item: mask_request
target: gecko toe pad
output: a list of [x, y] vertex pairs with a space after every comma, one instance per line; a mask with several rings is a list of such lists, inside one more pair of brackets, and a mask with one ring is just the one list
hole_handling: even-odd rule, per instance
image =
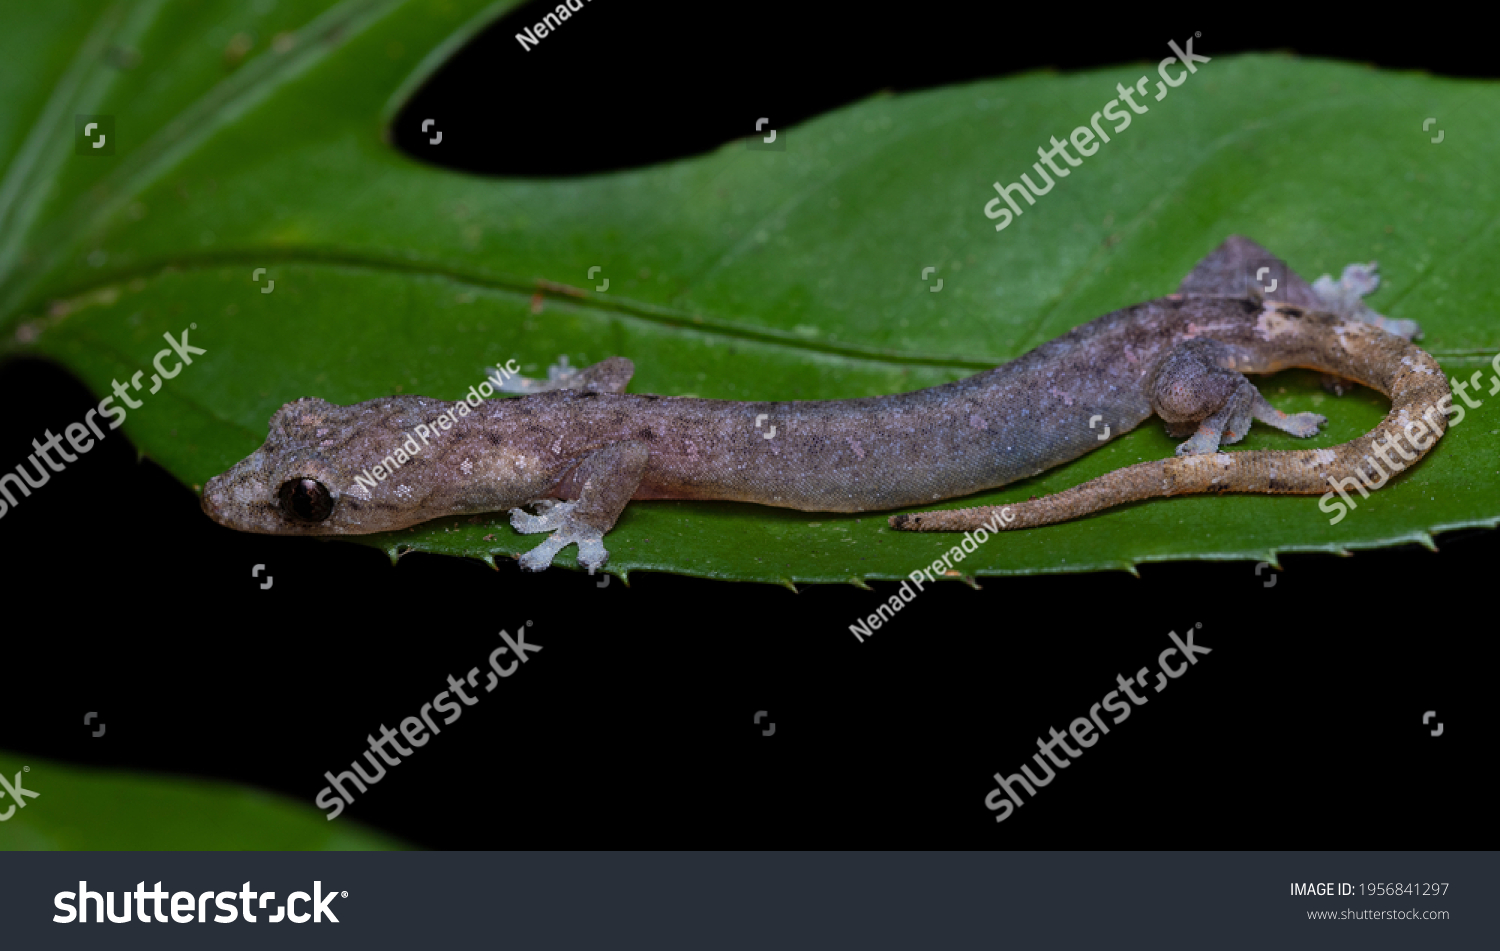
[[1419, 338], [1422, 334], [1419, 323], [1411, 320], [1387, 318], [1377, 314], [1375, 323], [1386, 331], [1409, 340]]
[[530, 504], [544, 507], [540, 514], [532, 515], [519, 508], [511, 509], [512, 528], [523, 534], [551, 531], [552, 535], [535, 548], [519, 557], [521, 568], [530, 571], [540, 571], [550, 566], [555, 556], [570, 544], [578, 544], [578, 564], [583, 568], [594, 569], [602, 568], [608, 559], [608, 553], [603, 544], [603, 533], [573, 517], [577, 502], [556, 502], [552, 500], [542, 500]]
[[544, 541], [535, 548], [519, 556], [518, 560], [522, 569], [533, 572], [542, 571], [550, 566], [556, 554], [565, 546], [566, 542], [556, 534]]
[[521, 555], [518, 560], [524, 570], [536, 572], [548, 568], [557, 554], [569, 545], [575, 543], [579, 546], [578, 564], [587, 569], [601, 569], [608, 560], [608, 553], [602, 543], [602, 534], [584, 527], [569, 525], [558, 529], [548, 538], [535, 548]]
[[1313, 292], [1330, 310], [1348, 316], [1353, 316], [1364, 307], [1362, 299], [1377, 288], [1380, 280], [1375, 262], [1366, 265], [1355, 263], [1345, 267], [1340, 278], [1336, 281], [1328, 274], [1321, 275], [1312, 285]]
[[1318, 434], [1320, 428], [1326, 421], [1326, 417], [1319, 414], [1308, 412], [1289, 415], [1276, 426], [1294, 437], [1305, 438]]
[[577, 539], [578, 549], [578, 564], [583, 567], [592, 571], [603, 567], [608, 559], [608, 553], [602, 543], [602, 535], [581, 538]]
[[523, 534], [532, 534], [540, 532], [557, 530], [563, 526], [567, 517], [574, 509], [576, 502], [557, 502], [548, 498], [528, 503], [541, 509], [536, 515], [529, 514], [521, 508], [510, 509], [512, 528]]
[[1368, 306], [1362, 299], [1377, 290], [1380, 283], [1376, 261], [1366, 264], [1354, 263], [1345, 267], [1337, 282], [1328, 273], [1321, 276], [1310, 286], [1313, 292], [1327, 309], [1347, 318], [1373, 324], [1395, 335], [1411, 340], [1421, 335], [1420, 327], [1415, 321], [1385, 317]]
[[1367, 264], [1351, 263], [1344, 268], [1339, 283], [1362, 297], [1370, 294], [1378, 287], [1380, 280], [1378, 273], [1378, 263], [1373, 261]]
[[581, 370], [570, 366], [567, 355], [560, 355], [558, 363], [549, 366], [547, 380], [515, 376], [506, 380], [499, 385], [498, 389], [503, 392], [523, 394], [532, 394], [568, 388], [574, 378]]

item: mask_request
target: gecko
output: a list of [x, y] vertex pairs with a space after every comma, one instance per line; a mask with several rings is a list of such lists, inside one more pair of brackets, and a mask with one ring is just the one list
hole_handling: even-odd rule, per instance
[[[552, 533], [519, 559], [522, 569], [543, 571], [566, 546], [578, 545], [578, 564], [591, 570], [607, 563], [606, 536], [631, 500], [729, 500], [819, 512], [861, 512], [920, 507], [1006, 485], [1072, 460], [1156, 416], [1180, 442], [1173, 457], [1127, 466], [1050, 496], [999, 506], [902, 513], [889, 517], [890, 528], [903, 531], [1019, 530], [1079, 518], [1119, 504], [1190, 493], [1322, 494], [1349, 477], [1377, 489], [1387, 476], [1371, 459], [1394, 448], [1414, 463], [1444, 434], [1452, 407], [1448, 381], [1435, 359], [1410, 341], [1421, 333], [1415, 322], [1381, 317], [1362, 301], [1377, 286], [1376, 263], [1348, 266], [1337, 283], [1327, 275], [1310, 285], [1256, 242], [1234, 234], [1199, 262], [1174, 293], [1100, 316], [998, 367], [951, 383], [901, 394], [835, 400], [741, 401], [625, 393], [635, 367], [618, 355], [588, 367], [552, 366], [547, 380], [518, 377], [496, 382], [511, 398], [445, 401], [419, 396], [389, 396], [342, 407], [312, 396], [287, 403], [270, 418], [265, 445], [203, 487], [201, 507], [214, 521], [237, 530], [286, 535], [346, 535], [392, 531], [444, 516], [508, 511], [518, 533]], [[1311, 412], [1287, 414], [1272, 406], [1244, 374], [1268, 374], [1292, 366], [1372, 387], [1390, 399], [1391, 410], [1371, 432], [1331, 448], [1223, 452], [1244, 437], [1254, 419], [1299, 438], [1315, 435], [1327, 419]], [[1268, 269], [1282, 279], [1276, 299], [1261, 281]]]

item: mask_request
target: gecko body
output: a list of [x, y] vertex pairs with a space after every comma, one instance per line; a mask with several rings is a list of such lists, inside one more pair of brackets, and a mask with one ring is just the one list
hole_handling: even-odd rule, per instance
[[[972, 494], [1037, 474], [1101, 446], [1102, 421], [1113, 439], [1157, 414], [1175, 436], [1188, 437], [1174, 458], [1131, 466], [1048, 498], [1011, 505], [1003, 531], [1047, 524], [1137, 499], [1194, 492], [1324, 493], [1331, 480], [1363, 472], [1376, 437], [1399, 438], [1421, 455], [1446, 428], [1448, 382], [1432, 357], [1409, 342], [1416, 325], [1379, 317], [1359, 299], [1374, 287], [1373, 267], [1347, 269], [1342, 284], [1313, 289], [1252, 241], [1233, 236], [1197, 266], [1174, 295], [1107, 313], [992, 370], [956, 382], [904, 394], [842, 400], [740, 401], [625, 394], [634, 366], [618, 357], [544, 381], [511, 381], [525, 397], [461, 405], [422, 397], [387, 397], [344, 407], [309, 397], [286, 404], [272, 417], [265, 446], [205, 486], [202, 507], [216, 521], [241, 530], [281, 534], [359, 534], [397, 529], [447, 515], [510, 510], [517, 531], [553, 533], [520, 561], [539, 571], [567, 544], [578, 543], [580, 565], [598, 568], [607, 558], [602, 539], [631, 499], [708, 499], [750, 502], [810, 511], [850, 512], [904, 508]], [[1315, 434], [1325, 418], [1311, 413], [1285, 415], [1265, 401], [1243, 373], [1270, 373], [1291, 366], [1308, 367], [1373, 387], [1392, 398], [1392, 411], [1375, 431], [1347, 444], [1318, 450], [1221, 453], [1218, 447], [1243, 439], [1252, 418], [1301, 437]], [[965, 530], [990, 522], [996, 507], [894, 515], [891, 527], [906, 530]], [[1273, 261], [1288, 278], [1283, 301], [1244, 296], [1246, 265], [1261, 260]], [[446, 412], [453, 417], [441, 431], [432, 422]], [[1410, 422], [1427, 422], [1415, 438]]]

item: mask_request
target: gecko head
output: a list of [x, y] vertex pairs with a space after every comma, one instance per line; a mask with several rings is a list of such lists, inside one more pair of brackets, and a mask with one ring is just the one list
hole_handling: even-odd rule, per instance
[[342, 501], [336, 485], [313, 458], [284, 459], [270, 447], [263, 447], [223, 473], [210, 479], [204, 486], [201, 503], [203, 510], [216, 522], [236, 530], [274, 534], [339, 534], [338, 522], [329, 523]]
[[371, 533], [404, 527], [422, 519], [411, 517], [411, 507], [376, 501], [355, 476], [363, 459], [358, 440], [328, 438], [358, 428], [357, 407], [342, 407], [311, 397], [285, 404], [270, 420], [267, 440], [261, 448], [205, 484], [201, 500], [202, 510], [216, 522], [237, 530], [270, 534], [326, 535]]

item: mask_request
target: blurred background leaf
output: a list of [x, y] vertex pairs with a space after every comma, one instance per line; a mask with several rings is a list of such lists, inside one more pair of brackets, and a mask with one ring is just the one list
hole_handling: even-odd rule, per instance
[[[10, 783], [19, 774], [26, 788], [38, 795], [0, 824], [0, 850], [384, 850], [409, 848], [399, 841], [344, 817], [330, 821], [320, 810], [265, 791], [229, 783], [120, 770], [70, 766], [0, 750], [0, 771]], [[0, 813], [12, 805], [8, 796], [0, 805]]]
[[[1193, 263], [1231, 232], [1255, 237], [1310, 279], [1356, 260], [1380, 259], [1385, 282], [1370, 303], [1387, 315], [1421, 322], [1427, 347], [1453, 375], [1468, 376], [1499, 350], [1496, 217], [1500, 95], [1494, 83], [1452, 81], [1279, 56], [1216, 56], [1110, 142], [998, 235], [982, 213], [995, 181], [1014, 182], [1048, 140], [1083, 124], [1150, 64], [1063, 76], [1036, 74], [860, 102], [781, 132], [785, 151], [754, 151], [741, 142], [653, 168], [557, 180], [476, 178], [419, 163], [390, 147], [389, 124], [408, 95], [469, 37], [515, 4], [435, 3], [124, 4], [64, 3], [12, 7], [3, 14], [0, 143], [0, 323], [6, 349], [57, 358], [100, 394], [147, 366], [168, 331], [208, 351], [127, 418], [125, 435], [187, 484], [196, 486], [261, 445], [273, 410], [302, 395], [349, 403], [400, 392], [457, 399], [493, 365], [515, 357], [531, 376], [565, 353], [576, 366], [621, 353], [638, 365], [631, 391], [739, 399], [846, 398], [910, 390], [956, 379], [1000, 363], [1109, 310], [1171, 291]], [[964, 560], [964, 575], [1090, 570], [1185, 558], [1271, 560], [1282, 550], [1343, 550], [1431, 539], [1433, 530], [1498, 523], [1496, 416], [1486, 408], [1452, 431], [1424, 462], [1330, 527], [1315, 498], [1195, 497], [1128, 506], [1083, 521], [1003, 536]], [[890, 532], [884, 515], [826, 515], [727, 503], [633, 503], [609, 537], [612, 573], [643, 569], [778, 583], [898, 578], [941, 555], [955, 538]], [[1375, 393], [1327, 398], [1311, 373], [1286, 373], [1263, 385], [1280, 409], [1325, 413], [1330, 425], [1311, 443], [1256, 428], [1242, 449], [1333, 445], [1370, 428], [1386, 410]], [[499, 514], [358, 539], [393, 554], [410, 548], [486, 559], [534, 547]], [[1011, 501], [1056, 491], [1127, 463], [1170, 455], [1174, 443], [1152, 422], [1071, 465], [949, 506]], [[88, 152], [78, 116], [111, 116], [114, 154]], [[1423, 121], [1440, 114], [1447, 134], [1435, 144]], [[515, 149], [546, 129], [517, 126]]]

